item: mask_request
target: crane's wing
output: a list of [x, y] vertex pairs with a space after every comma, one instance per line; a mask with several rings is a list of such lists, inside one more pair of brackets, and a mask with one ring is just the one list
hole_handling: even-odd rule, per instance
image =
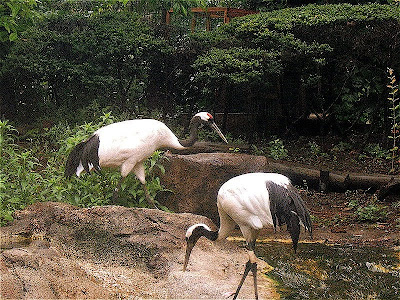
[[303, 200], [300, 196], [298, 192], [291, 184], [285, 187], [284, 187], [271, 181], [266, 182], [266, 183], [269, 194], [270, 206], [271, 214], [273, 218], [273, 224], [275, 228], [277, 224], [279, 225], [286, 224], [289, 226], [291, 224], [287, 224], [291, 218], [292, 214], [297, 215], [300, 220], [307, 231], [312, 235], [312, 230], [311, 219], [308, 211]]

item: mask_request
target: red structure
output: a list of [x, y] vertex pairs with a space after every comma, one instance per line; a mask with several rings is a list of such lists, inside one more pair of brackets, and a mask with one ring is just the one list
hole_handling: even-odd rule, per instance
[[[211, 21], [210, 23], [211, 18], [218, 18], [223, 19], [223, 23], [229, 23], [232, 18], [245, 16], [247, 15], [260, 13], [257, 11], [253, 11], [249, 10], [232, 8], [224, 7], [214, 7], [202, 8], [198, 7], [196, 8], [192, 8], [191, 11], [193, 15], [191, 25], [191, 31], [194, 32], [197, 17], [206, 18], [206, 31], [211, 31]], [[172, 9], [167, 12], [166, 19], [166, 24], [170, 24], [171, 20], [171, 13], [173, 13]]]

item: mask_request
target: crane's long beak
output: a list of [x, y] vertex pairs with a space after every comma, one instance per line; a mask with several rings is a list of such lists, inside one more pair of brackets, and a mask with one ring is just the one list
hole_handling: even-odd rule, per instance
[[189, 260], [190, 255], [195, 244], [195, 243], [188, 241], [187, 244], [185, 258], [183, 269], [183, 271], [187, 271], [186, 270]]
[[227, 139], [225, 137], [221, 131], [218, 127], [215, 122], [211, 122], [213, 123], [210, 123], [210, 127], [215, 131], [216, 131], [218, 135], [222, 138], [225, 143], [228, 143]]

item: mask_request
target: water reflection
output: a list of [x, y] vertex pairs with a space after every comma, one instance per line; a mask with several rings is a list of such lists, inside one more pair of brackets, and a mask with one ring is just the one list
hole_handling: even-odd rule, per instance
[[400, 299], [400, 251], [391, 249], [367, 247], [336, 246], [317, 243], [301, 244], [296, 255], [287, 243], [272, 242], [261, 242], [257, 248], [257, 255], [263, 259], [274, 268], [266, 275], [278, 282], [278, 288], [282, 299], [384, 299]]

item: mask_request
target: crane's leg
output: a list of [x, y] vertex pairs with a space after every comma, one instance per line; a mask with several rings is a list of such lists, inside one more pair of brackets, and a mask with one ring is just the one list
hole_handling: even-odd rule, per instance
[[254, 263], [253, 262], [251, 270], [253, 274], [253, 280], [255, 296], [255, 299], [258, 299], [257, 281], [257, 265], [258, 264]]
[[249, 251], [248, 250], [249, 258], [249, 259], [246, 264], [244, 273], [237, 289], [234, 295], [233, 299], [236, 299], [243, 284], [250, 270], [252, 271], [253, 275], [253, 279], [255, 295], [255, 299], [258, 299], [257, 280], [257, 259], [254, 253], [255, 243], [255, 241], [248, 243]]
[[145, 197], [150, 207], [158, 208], [157, 207], [153, 199], [151, 198], [146, 185], [145, 175], [145, 171], [144, 162], [139, 162], [134, 166], [133, 171], [134, 172], [136, 176], [142, 184], [142, 187], [144, 191]]
[[249, 259], [249, 261], [246, 264], [244, 273], [240, 282], [234, 295], [233, 299], [236, 299], [243, 284], [249, 272], [252, 267], [252, 264]]
[[112, 198], [113, 201], [117, 199], [119, 191], [121, 187], [121, 185], [123, 181], [125, 178], [126, 177], [122, 177], [118, 183], [115, 189], [114, 190]]

